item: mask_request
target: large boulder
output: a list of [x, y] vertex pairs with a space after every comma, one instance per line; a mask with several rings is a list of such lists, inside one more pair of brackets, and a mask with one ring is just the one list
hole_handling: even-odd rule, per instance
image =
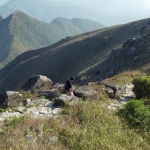
[[18, 93], [20, 92], [10, 91], [6, 91], [6, 92], [0, 95], [0, 107], [4, 108], [11, 107], [16, 107], [22, 105], [22, 94]]
[[52, 86], [53, 83], [51, 79], [50, 79], [45, 76], [40, 75], [37, 75], [33, 76], [30, 78], [28, 80], [22, 87], [23, 90], [27, 91], [31, 91], [44, 90], [50, 90]]
[[92, 99], [93, 98], [97, 98], [97, 92], [91, 89], [90, 87], [86, 86], [79, 86], [79, 87], [75, 89], [74, 94], [76, 96], [80, 98], [88, 98]]
[[52, 105], [55, 107], [59, 107], [57, 106], [61, 107], [65, 106], [67, 104], [71, 104], [72, 106], [72, 103], [78, 102], [78, 100], [79, 98], [75, 96], [68, 96], [67, 94], [63, 94], [61, 95], [57, 98], [54, 100], [54, 104]]

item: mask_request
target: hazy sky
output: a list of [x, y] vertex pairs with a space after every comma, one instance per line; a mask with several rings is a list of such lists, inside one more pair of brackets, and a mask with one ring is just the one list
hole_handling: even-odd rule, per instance
[[[110, 4], [114, 3], [114, 6], [118, 6], [122, 4], [130, 5], [134, 3], [137, 5], [140, 5], [147, 8], [150, 8], [150, 0], [53, 0], [56, 1], [65, 1], [72, 2], [79, 5], [91, 6], [91, 7], [95, 5], [96, 6], [100, 5], [101, 4], [109, 5], [110, 2]], [[10, 0], [0, 0], [0, 5], [2, 5], [9, 1]]]
[[0, 5], [3, 5], [4, 4], [8, 1], [10, 0], [0, 0]]

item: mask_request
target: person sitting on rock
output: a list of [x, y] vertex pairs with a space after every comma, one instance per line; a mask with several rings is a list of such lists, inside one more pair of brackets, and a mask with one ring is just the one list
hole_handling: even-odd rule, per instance
[[72, 82], [76, 79], [73, 77], [69, 77], [71, 78], [67, 80], [64, 87], [65, 90], [67, 95], [74, 96], [72, 88]]

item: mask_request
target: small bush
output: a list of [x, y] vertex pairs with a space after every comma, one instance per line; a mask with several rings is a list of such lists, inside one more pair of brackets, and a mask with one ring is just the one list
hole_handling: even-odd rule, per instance
[[5, 111], [5, 110], [1, 108], [0, 109], [0, 113], [6, 112]]
[[137, 99], [141, 99], [142, 98], [146, 99], [150, 99], [150, 76], [148, 76], [145, 78], [141, 77], [135, 78], [132, 82], [134, 85], [133, 91], [135, 94]]
[[41, 99], [46, 99], [46, 96], [40, 96]]
[[144, 104], [144, 100], [131, 100], [131, 101], [127, 103], [123, 109], [120, 109], [118, 113], [117, 114], [122, 117], [126, 119], [130, 126], [143, 129], [147, 129], [150, 130], [150, 108], [149, 106], [145, 106]]
[[24, 119], [23, 115], [22, 117], [16, 118], [15, 118], [11, 121], [9, 125], [11, 125], [9, 126], [13, 128], [16, 127], [16, 125], [17, 125]]

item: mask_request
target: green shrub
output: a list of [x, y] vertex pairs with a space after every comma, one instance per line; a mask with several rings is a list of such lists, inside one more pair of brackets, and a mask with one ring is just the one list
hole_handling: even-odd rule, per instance
[[137, 99], [141, 99], [142, 98], [146, 99], [150, 99], [150, 76], [148, 76], [145, 78], [141, 77], [135, 78], [132, 82], [134, 85], [133, 91], [135, 94]]
[[0, 113], [2, 113], [6, 111], [2, 108], [0, 108]]
[[119, 110], [119, 112], [117, 114], [122, 117], [126, 119], [130, 126], [137, 128], [146, 129], [150, 130], [150, 108], [149, 106], [145, 106], [144, 101], [145, 100], [132, 100], [126, 104], [124, 108]]
[[9, 125], [11, 125], [9, 126], [13, 128], [16, 127], [16, 125], [18, 125], [22, 120], [23, 122], [24, 116], [22, 116], [18, 118], [15, 118], [11, 121]]
[[40, 96], [41, 99], [46, 99], [46, 96]]

